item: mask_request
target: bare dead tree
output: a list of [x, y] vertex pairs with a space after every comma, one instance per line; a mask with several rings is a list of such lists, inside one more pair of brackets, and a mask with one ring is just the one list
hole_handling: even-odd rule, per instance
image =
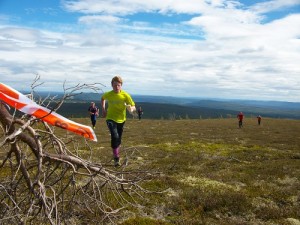
[[[112, 223], [120, 211], [128, 206], [137, 204], [137, 200], [150, 190], [143, 189], [143, 182], [153, 178], [158, 174], [148, 170], [134, 169], [127, 169], [125, 165], [123, 169], [115, 170], [105, 166], [100, 162], [92, 162], [89, 157], [77, 153], [83, 138], [74, 136], [60, 137], [55, 133], [55, 129], [39, 119], [28, 115], [22, 115], [18, 116], [2, 102], [0, 102], [0, 119], [1, 125], [0, 138], [0, 224], [72, 224], [87, 223], [91, 224]], [[78, 91], [88, 87], [95, 90], [95, 85], [84, 84], [70, 88], [64, 88], [64, 95], [52, 111], [56, 111], [63, 103], [67, 99]], [[84, 149], [93, 150], [89, 142], [84, 140]], [[39, 76], [32, 86], [33, 91], [38, 85]], [[54, 101], [49, 96], [48, 101]], [[39, 99], [43, 103], [47, 101]], [[32, 92], [32, 99], [35, 93]]]

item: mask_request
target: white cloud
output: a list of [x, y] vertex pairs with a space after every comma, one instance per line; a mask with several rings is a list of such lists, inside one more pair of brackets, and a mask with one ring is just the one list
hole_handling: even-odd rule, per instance
[[100, 23], [106, 23], [111, 24], [117, 23], [121, 21], [121, 19], [117, 17], [108, 15], [93, 15], [89, 16], [84, 16], [79, 18], [79, 22], [82, 23], [90, 25], [92, 24], [93, 25]]
[[133, 0], [115, 0], [111, 1], [101, 0], [85, 0], [83, 1], [65, 1], [64, 6], [67, 10], [79, 12], [89, 14], [99, 13], [124, 16], [140, 12], [154, 12], [167, 13], [171, 12], [178, 13], [198, 13], [209, 4], [201, 0], [191, 0], [187, 1], [177, 0], [170, 1], [152, 0], [147, 1]]
[[273, 11], [280, 11], [290, 7], [297, 6], [298, 6], [299, 8], [300, 4], [299, 0], [270, 0], [272, 1], [267, 1], [259, 3], [256, 4], [249, 8], [252, 10], [257, 13], [265, 13]]
[[84, 1], [66, 1], [64, 2], [64, 6], [67, 10], [89, 14], [99, 13], [110, 14], [117, 14], [126, 15], [135, 12], [141, 8], [140, 4], [130, 1], [119, 1], [115, 0], [111, 1], [99, 0], [88, 0]]
[[[63, 32], [20, 27], [7, 25], [0, 27], [0, 67], [1, 81], [21, 88], [28, 87], [37, 73], [41, 75], [49, 90], [60, 89], [64, 80], [70, 85], [80, 83], [97, 82], [104, 83], [109, 90], [112, 75], [119, 74], [124, 78], [124, 89], [135, 94], [145, 94], [216, 97], [264, 99], [273, 99], [276, 93], [280, 93], [277, 100], [299, 101], [300, 92], [299, 87], [299, 79], [300, 69], [298, 65], [300, 58], [299, 30], [300, 22], [300, 14], [293, 14], [266, 24], [261, 23], [264, 16], [260, 14], [267, 5], [257, 4], [248, 9], [236, 1], [214, 0], [203, 0], [143, 1], [138, 0], [108, 1], [88, 0], [90, 1], [67, 1], [65, 6], [68, 10], [86, 14], [78, 18], [80, 29], [72, 28]], [[176, 24], [155, 24], [151, 22], [131, 21], [124, 15], [133, 14], [139, 12], [149, 12], [173, 15], [183, 13], [187, 13], [194, 17], [187, 21], [183, 19]], [[21, 84], [10, 78], [16, 75]], [[273, 1], [275, 5], [284, 1]], [[288, 1], [289, 6], [296, 1]]]

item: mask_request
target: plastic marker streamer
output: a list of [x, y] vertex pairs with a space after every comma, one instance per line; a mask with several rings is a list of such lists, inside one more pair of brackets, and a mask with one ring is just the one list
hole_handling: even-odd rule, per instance
[[88, 126], [83, 125], [70, 120], [48, 109], [37, 104], [33, 101], [21, 93], [6, 85], [0, 82], [0, 99], [9, 105], [24, 113], [29, 114], [50, 124], [70, 131], [89, 139], [94, 140], [92, 141], [97, 141], [97, 138], [92, 128]]

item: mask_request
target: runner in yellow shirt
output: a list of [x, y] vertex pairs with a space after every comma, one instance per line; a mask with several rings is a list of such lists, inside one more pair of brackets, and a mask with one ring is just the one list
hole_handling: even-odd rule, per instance
[[[112, 79], [111, 83], [113, 90], [107, 92], [103, 94], [101, 100], [102, 112], [102, 116], [106, 118], [106, 122], [109, 130], [111, 134], [111, 146], [113, 151], [114, 161], [115, 166], [120, 166], [119, 159], [120, 158], [119, 154], [122, 137], [123, 129], [126, 119], [126, 108], [130, 113], [134, 113], [136, 111], [135, 104], [130, 95], [126, 92], [122, 90], [122, 86], [123, 82], [121, 76], [116, 76]], [[106, 110], [106, 102], [109, 104]]]

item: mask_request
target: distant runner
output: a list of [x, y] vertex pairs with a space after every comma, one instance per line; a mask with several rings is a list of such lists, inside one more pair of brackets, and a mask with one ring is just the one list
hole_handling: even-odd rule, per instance
[[137, 111], [139, 120], [141, 120], [141, 117], [143, 113], [143, 111], [141, 107], [139, 107]]
[[96, 121], [97, 116], [99, 116], [99, 109], [97, 106], [96, 107], [94, 102], [91, 102], [91, 104], [89, 108], [88, 109], [88, 110], [90, 114], [91, 121], [92, 123], [93, 129], [95, 129]]
[[239, 128], [243, 127], [243, 122], [244, 116], [242, 112], [239, 112], [239, 114], [237, 116], [239, 123]]
[[258, 125], [262, 124], [261, 123], [261, 119], [263, 118], [259, 115], [258, 117], [257, 115]]
[[[106, 122], [109, 130], [111, 134], [111, 146], [113, 151], [114, 161], [114, 166], [120, 166], [119, 160], [120, 158], [119, 153], [121, 144], [123, 129], [126, 119], [126, 108], [130, 113], [134, 113], [136, 111], [135, 104], [130, 95], [126, 92], [122, 90], [122, 86], [123, 82], [121, 77], [116, 76], [112, 79], [111, 83], [113, 90], [110, 91], [103, 94], [101, 99], [102, 111], [102, 116], [106, 118]], [[108, 103], [108, 107], [106, 111], [106, 101]]]

